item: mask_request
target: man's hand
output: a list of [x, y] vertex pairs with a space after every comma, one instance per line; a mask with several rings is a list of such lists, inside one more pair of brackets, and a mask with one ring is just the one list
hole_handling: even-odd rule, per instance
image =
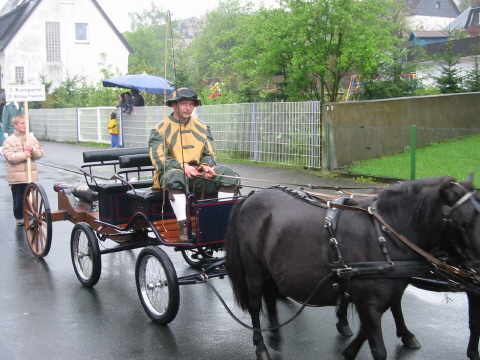
[[197, 169], [197, 168], [188, 164], [184, 164], [184, 169], [185, 173], [188, 178], [196, 177], [200, 175], [200, 173]]
[[202, 165], [200, 168], [200, 172], [202, 173], [205, 178], [210, 179], [217, 175], [216, 174], [213, 168], [207, 165]]

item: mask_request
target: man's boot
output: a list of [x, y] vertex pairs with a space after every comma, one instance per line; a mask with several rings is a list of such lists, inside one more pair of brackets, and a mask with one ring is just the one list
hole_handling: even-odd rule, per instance
[[177, 222], [178, 229], [179, 233], [179, 239], [178, 237], [179, 242], [187, 242], [189, 241], [188, 234], [188, 227], [187, 220], [182, 220]]

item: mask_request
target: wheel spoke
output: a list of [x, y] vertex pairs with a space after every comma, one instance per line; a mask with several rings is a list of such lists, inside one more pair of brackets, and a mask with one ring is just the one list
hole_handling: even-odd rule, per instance
[[37, 239], [36, 241], [37, 236], [37, 232], [35, 230], [32, 235], [31, 241], [31, 245], [32, 249], [35, 254], [38, 254]]
[[27, 199], [26, 203], [28, 207], [27, 206], [28, 211], [32, 214], [35, 212], [33, 208], [32, 200], [30, 194], [27, 197]]
[[38, 215], [39, 212], [39, 191], [35, 191], [35, 208]]

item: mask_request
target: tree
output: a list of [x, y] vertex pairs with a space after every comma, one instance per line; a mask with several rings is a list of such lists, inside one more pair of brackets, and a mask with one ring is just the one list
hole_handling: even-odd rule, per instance
[[67, 76], [65, 80], [57, 88], [47, 95], [46, 100], [38, 105], [38, 107], [49, 108], [91, 107], [104, 106], [113, 106], [117, 105], [118, 94], [122, 91], [118, 89], [106, 88], [100, 85], [95, 86], [89, 85], [86, 83], [85, 79], [80, 76]]
[[458, 7], [461, 12], [468, 8], [470, 5], [471, 7], [471, 0], [459, 0], [456, 2]]
[[480, 67], [479, 56], [475, 56], [474, 59], [474, 65], [472, 69], [466, 74], [465, 81], [466, 90], [469, 91], [475, 92], [480, 91]]
[[361, 99], [380, 99], [396, 97], [410, 96], [414, 96], [418, 85], [418, 81], [415, 76], [411, 75], [415, 73], [414, 68], [411, 64], [402, 61], [398, 61], [381, 68], [377, 76], [368, 78], [362, 80], [362, 90], [360, 96]]
[[255, 69], [251, 71], [264, 78], [277, 74], [283, 77], [282, 92], [290, 100], [322, 99], [325, 90], [328, 101], [337, 101], [341, 79], [353, 71], [363, 74], [373, 74], [379, 65], [392, 62], [392, 54], [398, 39], [395, 35], [398, 30], [396, 24], [391, 21], [397, 2], [390, 0], [283, 0], [281, 8], [269, 11], [265, 10], [257, 22], [254, 35], [249, 37], [235, 51], [244, 69], [248, 68]]
[[[170, 24], [169, 15], [167, 11], [157, 7], [153, 2], [150, 9], [137, 13], [130, 14], [132, 25], [132, 31], [124, 33], [127, 40], [134, 50], [129, 59], [129, 74], [146, 72], [147, 73], [164, 77], [171, 81], [175, 81], [174, 56], [173, 45], [181, 43], [176, 23]], [[172, 30], [170, 26], [175, 27]]]
[[249, 6], [242, 6], [238, 0], [221, 1], [218, 7], [207, 14], [206, 18], [201, 30], [193, 40], [188, 48], [184, 52], [183, 60], [180, 60], [180, 65], [188, 75], [188, 81], [192, 87], [205, 94], [209, 93], [205, 89], [210, 88], [211, 84], [219, 81], [223, 82], [222, 96], [217, 98], [215, 102], [224, 102], [227, 98], [231, 100], [236, 99], [237, 101], [248, 100], [248, 83], [244, 78], [242, 74], [237, 71], [235, 64], [238, 61], [231, 50], [243, 42], [243, 38], [247, 35], [240, 30], [242, 24], [250, 14]]
[[462, 84], [462, 77], [458, 68], [459, 60], [459, 54], [455, 54], [453, 48], [453, 42], [448, 40], [445, 44], [444, 51], [440, 54], [439, 59], [439, 63], [441, 68], [441, 72], [439, 76], [435, 78], [438, 87], [441, 93], [458, 93], [463, 91]]

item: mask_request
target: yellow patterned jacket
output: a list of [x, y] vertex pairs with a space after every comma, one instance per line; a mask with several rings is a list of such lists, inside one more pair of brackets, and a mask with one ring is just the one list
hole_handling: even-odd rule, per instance
[[171, 115], [162, 120], [151, 132], [148, 145], [150, 158], [155, 169], [154, 179], [152, 188], [156, 189], [160, 189], [160, 178], [162, 174], [171, 169], [182, 169], [182, 165], [186, 163], [205, 164], [211, 166], [215, 166], [213, 142], [209, 127], [193, 115], [186, 124], [182, 124]]

